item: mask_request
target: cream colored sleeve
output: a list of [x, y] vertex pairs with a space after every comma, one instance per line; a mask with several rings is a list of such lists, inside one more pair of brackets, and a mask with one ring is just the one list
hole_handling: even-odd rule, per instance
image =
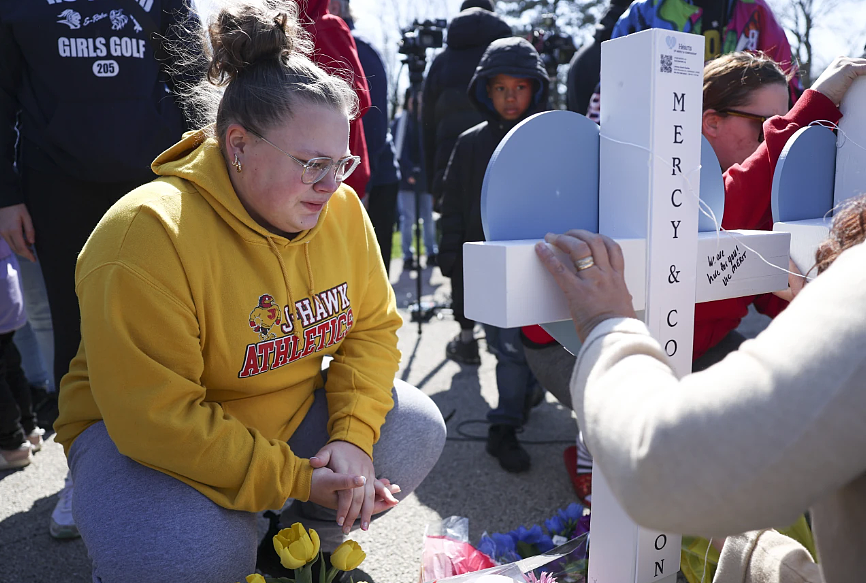
[[866, 269], [866, 244], [847, 250], [830, 269], [808, 285], [762, 334], [707, 370], [678, 379], [668, 366], [666, 357], [643, 323], [632, 319], [608, 319], [591, 332], [579, 353], [571, 385], [574, 409], [596, 463], [607, 478], [616, 497], [637, 523], [660, 530], [725, 536], [792, 522], [806, 509], [866, 471], [866, 434], [862, 412], [866, 409]]
[[813, 560], [808, 550], [797, 542], [771, 529], [766, 529], [728, 537], [723, 548], [713, 583], [823, 583], [824, 579], [819, 567]]

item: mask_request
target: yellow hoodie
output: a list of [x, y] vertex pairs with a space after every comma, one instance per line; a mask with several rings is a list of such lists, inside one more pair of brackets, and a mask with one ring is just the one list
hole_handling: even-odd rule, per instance
[[121, 454], [185, 482], [224, 508], [252, 511], [281, 507], [287, 498], [309, 499], [312, 471], [308, 460], [296, 457], [286, 443], [311, 407], [314, 390], [323, 386], [319, 372], [324, 355], [333, 355], [326, 386], [330, 439], [351, 442], [370, 454], [392, 403], [391, 390], [399, 362], [396, 332], [401, 323], [372, 227], [358, 198], [349, 187], [340, 186], [322, 211], [316, 226], [291, 240], [269, 233], [249, 216], [234, 192], [217, 142], [200, 131], [191, 133], [156, 159], [152, 169], [161, 177], [131, 192], [115, 204], [99, 223], [80, 254], [75, 272], [82, 319], [82, 344], [61, 384], [57, 438], [67, 453], [79, 434], [101, 419]]

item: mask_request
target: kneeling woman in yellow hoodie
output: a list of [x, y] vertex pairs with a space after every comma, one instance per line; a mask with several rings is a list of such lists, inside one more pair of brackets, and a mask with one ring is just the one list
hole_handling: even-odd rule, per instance
[[[189, 134], [152, 163], [158, 179], [131, 192], [111, 208], [92, 234], [78, 260], [75, 282], [82, 313], [82, 344], [61, 387], [57, 439], [67, 451], [74, 484], [73, 513], [93, 563], [95, 581], [236, 581], [255, 569], [257, 511], [283, 508], [289, 498], [297, 501], [285, 512], [320, 531], [326, 551], [329, 531], [348, 532], [357, 520], [365, 530], [374, 514], [392, 507], [420, 483], [435, 463], [444, 445], [445, 427], [436, 405], [418, 390], [394, 379], [399, 361], [396, 332], [401, 323], [372, 228], [357, 195], [341, 183], [359, 163], [348, 151], [349, 119], [357, 111], [357, 96], [342, 79], [326, 74], [306, 57], [310, 44], [299, 28], [293, 1], [279, 11], [238, 7], [218, 13], [207, 30], [213, 50], [207, 79], [225, 88], [213, 126]], [[321, 373], [324, 356], [333, 356], [325, 379]]]

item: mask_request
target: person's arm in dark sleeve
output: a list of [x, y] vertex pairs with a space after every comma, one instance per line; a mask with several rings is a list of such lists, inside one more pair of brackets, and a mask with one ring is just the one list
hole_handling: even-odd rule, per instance
[[376, 165], [387, 144], [387, 77], [384, 66], [378, 54], [362, 40], [356, 39], [356, 43], [359, 60], [364, 72], [367, 84], [370, 90], [371, 106], [362, 119], [367, 150], [371, 165], [371, 174], [375, 177], [377, 170]]
[[22, 55], [12, 33], [11, 27], [7, 23], [0, 21], [0, 79], [0, 122], [2, 129], [0, 136], [0, 207], [12, 206], [23, 202], [20, 180], [15, 166], [18, 135], [16, 126], [20, 105], [18, 101], [18, 93], [21, 81]]
[[444, 276], [451, 277], [455, 267], [462, 266], [462, 245], [465, 239], [465, 231], [466, 227], [463, 213], [464, 201], [468, 195], [465, 191], [465, 186], [468, 182], [468, 178], [466, 165], [468, 158], [464, 139], [458, 139], [448, 163], [443, 180], [444, 188], [440, 224], [442, 235], [439, 247], [439, 266]]

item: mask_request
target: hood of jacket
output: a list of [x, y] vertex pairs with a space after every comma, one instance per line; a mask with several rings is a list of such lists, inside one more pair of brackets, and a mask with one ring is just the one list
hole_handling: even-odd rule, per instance
[[481, 8], [473, 7], [460, 12], [449, 24], [447, 30], [447, 46], [452, 49], [462, 49], [481, 46], [486, 46], [494, 40], [512, 36], [511, 27], [500, 17], [493, 13]]
[[[468, 95], [474, 106], [484, 115], [488, 122], [504, 129], [509, 129], [525, 118], [546, 109], [549, 87], [549, 79], [541, 58], [533, 46], [525, 39], [518, 37], [510, 37], [493, 41], [488, 47], [478, 65], [467, 89]], [[495, 110], [492, 101], [487, 94], [487, 80], [499, 74], [507, 74], [515, 77], [530, 78], [536, 82], [536, 88], [531, 103], [519, 120], [504, 121]]]
[[323, 15], [328, 13], [329, 0], [295, 0], [299, 7], [302, 14], [306, 14], [309, 19], [315, 21], [322, 17]]

